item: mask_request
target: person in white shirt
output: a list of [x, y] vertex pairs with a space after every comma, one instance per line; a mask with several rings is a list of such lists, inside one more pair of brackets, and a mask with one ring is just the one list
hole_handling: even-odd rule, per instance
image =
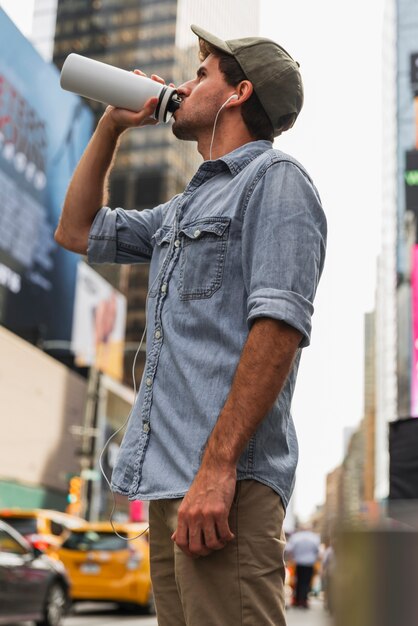
[[319, 535], [306, 528], [297, 531], [291, 536], [286, 548], [286, 555], [294, 561], [296, 565], [296, 580], [295, 591], [293, 601], [293, 606], [298, 606], [304, 608], [309, 608], [308, 603], [308, 594], [310, 589], [315, 563], [319, 557], [320, 539]]

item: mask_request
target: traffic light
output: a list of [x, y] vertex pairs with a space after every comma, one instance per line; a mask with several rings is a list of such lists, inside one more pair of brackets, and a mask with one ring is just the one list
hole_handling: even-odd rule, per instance
[[68, 513], [76, 514], [80, 513], [81, 509], [82, 501], [82, 493], [83, 481], [80, 476], [73, 476], [69, 481], [69, 488], [67, 496], [67, 503], [68, 501], [67, 510]]

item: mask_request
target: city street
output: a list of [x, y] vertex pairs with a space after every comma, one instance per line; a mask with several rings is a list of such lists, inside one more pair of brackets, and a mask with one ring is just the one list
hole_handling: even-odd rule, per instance
[[[115, 624], [122, 624], [125, 626], [158, 626], [156, 617], [138, 615], [122, 613], [116, 608], [116, 605], [93, 603], [82, 605], [78, 605], [74, 613], [64, 620], [64, 626], [109, 626]], [[325, 612], [320, 601], [316, 599], [312, 599], [310, 610], [299, 609], [293, 608], [288, 610], [287, 626], [332, 626], [332, 621]], [[22, 622], [17, 626], [32, 626], [32, 622]]]
[[296, 608], [292, 608], [288, 610], [287, 622], [287, 626], [332, 626], [333, 620], [323, 608], [322, 602], [317, 599], [312, 599], [310, 602], [310, 609], [308, 610]]
[[75, 607], [75, 612], [70, 616], [64, 620], [64, 626], [107, 626], [113, 624], [122, 624], [126, 626], [136, 625], [139, 626], [157, 626], [157, 620], [155, 616], [135, 615], [133, 612], [129, 613], [118, 610], [117, 606], [104, 603], [102, 604], [82, 604]]
[[[91, 604], [87, 605], [80, 605], [77, 609], [76, 614], [69, 617], [64, 621], [64, 626], [107, 626], [113, 624], [123, 624], [127, 626], [157, 626], [157, 619], [153, 617], [129, 614], [123, 614], [115, 608], [107, 604]], [[324, 610], [321, 601], [312, 598], [309, 610], [299, 609], [293, 608], [288, 610], [287, 626], [332, 626], [332, 621]]]

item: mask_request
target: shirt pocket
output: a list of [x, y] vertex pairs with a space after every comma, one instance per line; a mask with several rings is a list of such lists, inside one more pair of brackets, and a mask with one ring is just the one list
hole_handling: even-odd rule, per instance
[[202, 299], [211, 297], [220, 287], [222, 283], [225, 260], [229, 234], [230, 218], [224, 217], [209, 217], [197, 220], [182, 226], [179, 232], [182, 243], [180, 265], [179, 292], [181, 300]]
[[153, 257], [152, 257], [150, 269], [149, 297], [156, 297], [158, 290], [158, 286], [159, 280], [157, 279], [160, 272], [168, 251], [169, 245], [173, 235], [173, 225], [164, 225], [157, 230], [152, 237], [153, 242], [155, 242]]

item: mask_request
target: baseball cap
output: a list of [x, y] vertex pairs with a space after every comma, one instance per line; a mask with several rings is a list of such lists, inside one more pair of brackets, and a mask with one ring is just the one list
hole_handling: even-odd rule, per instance
[[303, 105], [303, 86], [298, 64], [285, 49], [270, 39], [258, 37], [249, 37], [224, 41], [196, 25], [191, 25], [191, 29], [197, 36], [223, 52], [234, 57], [240, 66], [246, 77], [253, 85], [254, 90], [273, 127], [275, 136], [280, 133], [280, 118], [285, 115], [292, 114], [298, 115]]

